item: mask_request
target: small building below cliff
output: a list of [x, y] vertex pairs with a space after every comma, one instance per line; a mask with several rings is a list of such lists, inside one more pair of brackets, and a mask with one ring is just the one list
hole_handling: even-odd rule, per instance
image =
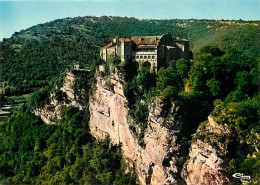
[[110, 43], [100, 49], [100, 58], [106, 61], [111, 57], [119, 57], [123, 61], [131, 60], [136, 61], [144, 64], [142, 65], [148, 66], [152, 69], [156, 71], [161, 67], [166, 65], [172, 60], [177, 60], [182, 58], [187, 59], [191, 59], [189, 48], [189, 41], [185, 40], [174, 40], [170, 34], [164, 34], [160, 36], [146, 36], [132, 37], [131, 39], [127, 38], [114, 38]]

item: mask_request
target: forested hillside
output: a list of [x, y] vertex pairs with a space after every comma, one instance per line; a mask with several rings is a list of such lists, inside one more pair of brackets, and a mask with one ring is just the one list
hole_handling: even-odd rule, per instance
[[258, 56], [259, 30], [259, 22], [254, 21], [204, 20], [181, 20], [177, 19], [167, 20], [140, 20], [133, 18], [109, 17], [81, 17], [56, 20], [48, 23], [35, 26], [14, 34], [10, 39], [4, 39], [2, 44], [1, 54], [3, 58], [3, 76], [6, 81], [6, 95], [13, 95], [30, 93], [39, 88], [50, 85], [63, 71], [74, 63], [79, 62], [89, 67], [98, 59], [99, 53], [99, 47], [105, 45], [115, 36], [123, 37], [127, 37], [145, 35], [161, 35], [165, 33], [171, 33], [173, 37], [180, 37], [190, 40], [191, 49], [196, 52], [203, 46], [212, 44], [217, 45], [223, 50], [234, 50], [243, 52], [251, 56]]
[[[78, 63], [91, 71], [88, 77], [81, 78], [89, 87], [87, 93], [91, 94], [91, 86], [97, 65], [102, 63], [99, 58], [99, 47], [108, 43], [114, 36], [127, 37], [146, 35], [161, 35], [169, 32], [174, 37], [178, 37], [190, 40], [190, 45], [195, 57], [191, 60], [180, 60], [171, 62], [169, 66], [163, 67], [155, 74], [140, 66], [139, 72], [131, 62], [122, 62], [114, 59], [104, 64], [105, 70], [102, 76], [109, 76], [115, 67], [119, 70], [124, 78], [124, 92], [128, 100], [131, 115], [135, 123], [141, 128], [140, 143], [143, 148], [142, 138], [147, 126], [148, 105], [153, 97], [159, 96], [167, 102], [177, 101], [181, 107], [179, 116], [183, 123], [182, 139], [177, 141], [181, 147], [182, 157], [187, 158], [190, 144], [198, 138], [206, 142], [212, 139], [210, 135], [202, 136], [196, 132], [198, 127], [205, 125], [208, 116], [210, 115], [220, 124], [226, 125], [230, 130], [230, 135], [215, 139], [215, 142], [222, 142], [226, 144], [228, 152], [223, 174], [231, 179], [231, 175], [238, 171], [251, 176], [255, 183], [259, 177], [258, 170], [260, 161], [259, 144], [259, 95], [258, 91], [259, 77], [259, 21], [227, 20], [197, 20], [193, 19], [185, 20], [174, 19], [170, 20], [141, 20], [133, 18], [111, 17], [82, 17], [61, 19], [29, 28], [18, 33], [14, 33], [12, 37], [1, 42], [1, 55], [6, 91], [6, 103], [15, 103], [20, 95], [32, 94], [18, 110], [14, 110], [11, 116], [1, 120], [0, 125], [0, 183], [15, 184], [48, 183], [113, 184], [131, 184], [135, 183], [136, 178], [134, 173], [125, 174], [126, 167], [118, 147], [110, 146], [108, 141], [104, 142], [98, 142], [91, 137], [88, 126], [89, 116], [88, 110], [81, 111], [72, 106], [62, 111], [62, 119], [57, 121], [58, 125], [46, 125], [37, 117], [32, 114], [33, 109], [48, 103], [49, 92], [53, 91], [58, 98], [63, 96], [56, 88], [63, 80], [65, 72], [72, 68], [74, 63]], [[166, 125], [170, 130], [173, 125]]]

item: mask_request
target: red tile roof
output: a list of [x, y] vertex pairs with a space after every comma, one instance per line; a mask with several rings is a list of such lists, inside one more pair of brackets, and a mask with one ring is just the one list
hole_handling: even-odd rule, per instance
[[128, 38], [124, 38], [126, 39], [122, 39], [122, 42], [132, 42], [132, 40]]
[[111, 46], [113, 47], [109, 47], [108, 49], [115, 49], [117, 47], [115, 46]]
[[[157, 46], [159, 43], [163, 35], [159, 36], [144, 36], [136, 37], [132, 37], [132, 39], [126, 38], [122, 38], [118, 41], [121, 42], [132, 42], [139, 46], [142, 45], [152, 45]], [[110, 43], [100, 49], [106, 49], [114, 46], [118, 43], [116, 42], [110, 42]]]
[[160, 40], [162, 36], [144, 36], [142, 37], [132, 37], [132, 39], [131, 39], [135, 44], [140, 45], [158, 45]]
[[114, 45], [113, 44], [111, 41], [110, 43], [102, 47], [101, 49], [105, 49], [110, 47]]

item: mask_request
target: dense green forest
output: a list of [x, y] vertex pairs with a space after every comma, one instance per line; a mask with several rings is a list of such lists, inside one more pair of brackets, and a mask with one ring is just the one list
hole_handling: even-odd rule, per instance
[[[180, 60], [171, 62], [169, 66], [161, 68], [157, 74], [152, 73], [144, 67], [137, 69], [132, 61], [122, 62], [117, 59], [113, 59], [106, 64], [106, 76], [111, 72], [111, 67], [117, 67], [125, 79], [124, 90], [129, 102], [130, 112], [135, 121], [145, 133], [148, 110], [147, 106], [153, 97], [158, 96], [169, 102], [177, 100], [180, 104], [180, 116], [184, 124], [181, 136], [182, 140], [178, 141], [184, 149], [182, 154], [187, 156], [190, 142], [198, 137], [195, 133], [198, 127], [206, 120], [210, 113], [219, 124], [227, 124], [231, 131], [231, 138], [218, 138], [228, 144], [228, 162], [225, 167], [225, 174], [229, 176], [238, 171], [249, 175], [255, 180], [259, 178], [258, 169], [260, 164], [259, 141], [259, 95], [258, 91], [259, 77], [259, 21], [225, 20], [197, 20], [193, 19], [185, 20], [174, 19], [168, 20], [140, 20], [133, 18], [105, 17], [82, 17], [61, 19], [35, 26], [14, 34], [10, 39], [5, 39], [1, 44], [1, 53], [7, 98], [6, 103], [18, 103], [13, 100], [18, 96], [33, 93], [28, 102], [13, 112], [11, 116], [1, 120], [0, 125], [0, 182], [9, 184], [54, 183], [119, 184], [134, 184], [136, 179], [134, 173], [125, 174], [126, 165], [122, 159], [122, 155], [118, 146], [110, 146], [108, 140], [104, 142], [95, 141], [88, 132], [88, 112], [80, 111], [72, 107], [64, 110], [63, 119], [56, 125], [46, 125], [37, 117], [30, 113], [33, 107], [48, 103], [47, 94], [58, 82], [66, 70], [71, 68], [75, 62], [79, 62], [82, 66], [91, 69], [93, 75], [97, 64], [102, 63], [99, 59], [99, 47], [105, 45], [115, 36], [124, 37], [143, 35], [159, 35], [170, 32], [173, 37], [180, 37], [190, 40], [190, 45], [194, 55], [193, 60]], [[141, 98], [145, 103], [140, 103]], [[172, 125], [166, 125], [170, 129]]]
[[170, 32], [174, 38], [179, 37], [190, 40], [191, 49], [196, 52], [200, 48], [206, 45], [213, 44], [217, 45], [223, 50], [232, 50], [241, 51], [249, 55], [254, 56], [258, 56], [259, 30], [259, 22], [255, 21], [239, 21], [194, 20], [196, 19], [184, 20], [175, 19], [169, 20], [140, 20], [133, 18], [109, 17], [103, 17], [83, 17], [60, 19], [48, 23], [35, 26], [14, 34], [10, 39], [5, 39], [1, 44], [1, 53], [3, 69], [3, 77], [6, 81], [6, 95], [13, 95], [30, 93], [39, 88], [46, 86], [51, 85], [62, 72], [76, 62], [80, 63], [87, 66], [93, 64], [93, 60], [98, 60], [99, 52], [99, 47], [105, 45], [115, 36], [123, 37], [127, 37], [145, 35], [160, 35]]
[[80, 111], [74, 107], [68, 107], [63, 114], [63, 119], [59, 121], [58, 125], [47, 125], [41, 121], [41, 119], [32, 114], [26, 106], [22, 106], [13, 113], [12, 117], [2, 120], [0, 127], [0, 182], [6, 184], [119, 184], [135, 184], [135, 177], [134, 173], [125, 174], [126, 167], [119, 147], [109, 145], [109, 138], [105, 141], [95, 141], [88, 132], [88, 112]]

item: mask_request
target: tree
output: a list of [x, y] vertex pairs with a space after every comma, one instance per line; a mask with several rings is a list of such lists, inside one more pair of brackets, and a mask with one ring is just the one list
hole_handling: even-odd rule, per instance
[[138, 73], [136, 80], [137, 85], [139, 85], [140, 86], [142, 91], [145, 93], [147, 93], [151, 87], [155, 86], [155, 76], [154, 74], [150, 72], [150, 70], [144, 67], [142, 67], [140, 71]]
[[183, 80], [186, 78], [187, 78], [189, 70], [190, 70], [190, 65], [191, 65], [189, 60], [182, 59], [178, 59], [180, 60], [177, 60], [176, 65], [176, 69], [177, 67], [178, 72]]
[[178, 71], [173, 63], [171, 63], [169, 67], [166, 68], [166, 69], [162, 67], [159, 71], [156, 80], [156, 87], [158, 91], [162, 92], [168, 86], [173, 86], [178, 91], [179, 91], [183, 84], [183, 83], [179, 74]]

